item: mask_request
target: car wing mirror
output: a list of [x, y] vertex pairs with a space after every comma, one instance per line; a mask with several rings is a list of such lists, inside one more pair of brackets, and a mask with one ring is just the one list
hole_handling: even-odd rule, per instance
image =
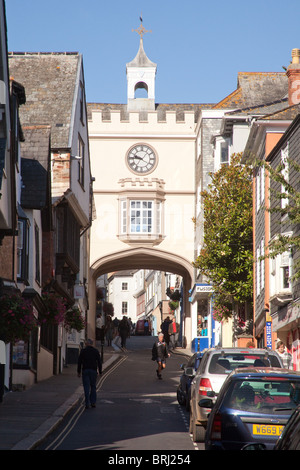
[[194, 369], [192, 368], [194, 367], [187, 367], [185, 370], [185, 374], [190, 377], [194, 377], [195, 373]]
[[201, 399], [198, 403], [199, 406], [202, 407], [212, 409], [214, 405], [213, 401], [212, 400], [212, 399], [207, 398], [205, 399]]

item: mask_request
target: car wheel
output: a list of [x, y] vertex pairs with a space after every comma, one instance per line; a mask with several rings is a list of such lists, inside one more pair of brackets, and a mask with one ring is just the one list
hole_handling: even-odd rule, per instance
[[205, 434], [205, 429], [203, 426], [199, 425], [198, 425], [193, 422], [192, 431], [193, 441], [196, 442], [204, 442]]
[[177, 398], [178, 402], [182, 407], [185, 403], [185, 401], [181, 391], [178, 388], [177, 390]]
[[186, 411], [190, 411], [190, 400], [189, 393], [190, 392], [186, 391], [186, 395], [185, 404]]
[[193, 432], [193, 419], [191, 410], [190, 408], [190, 413], [189, 428], [189, 433], [192, 434]]

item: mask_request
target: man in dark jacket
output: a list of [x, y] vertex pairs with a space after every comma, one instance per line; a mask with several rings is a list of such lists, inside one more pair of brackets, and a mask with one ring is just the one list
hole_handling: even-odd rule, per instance
[[165, 368], [166, 364], [166, 358], [170, 356], [168, 352], [167, 346], [165, 342], [164, 341], [164, 336], [161, 332], [158, 336], [158, 341], [155, 342], [152, 349], [152, 360], [153, 360], [157, 361], [158, 367], [157, 372], [156, 370], [157, 376], [161, 381], [162, 377], [161, 373], [164, 368]]
[[126, 349], [126, 343], [127, 337], [131, 336], [130, 335], [130, 329], [128, 321], [125, 315], [123, 317], [118, 326], [118, 329], [121, 340], [121, 349], [127, 350]]
[[86, 347], [82, 349], [79, 355], [78, 362], [77, 372], [79, 378], [81, 375], [81, 369], [82, 371], [82, 380], [85, 396], [85, 402], [86, 410], [90, 405], [95, 408], [97, 395], [96, 396], [96, 391], [97, 369], [101, 375], [102, 371], [102, 365], [99, 350], [93, 347], [93, 342], [90, 338], [85, 341]]

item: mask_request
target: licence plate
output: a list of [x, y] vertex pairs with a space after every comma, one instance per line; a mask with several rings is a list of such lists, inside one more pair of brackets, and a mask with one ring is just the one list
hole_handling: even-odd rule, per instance
[[284, 426], [280, 425], [263, 425], [253, 424], [252, 431], [253, 435], [257, 435], [274, 436], [280, 436], [284, 428]]

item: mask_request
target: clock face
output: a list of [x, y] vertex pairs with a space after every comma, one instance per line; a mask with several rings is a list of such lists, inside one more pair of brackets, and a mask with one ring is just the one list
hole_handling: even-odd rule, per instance
[[143, 144], [138, 144], [130, 149], [127, 155], [127, 162], [131, 170], [132, 170], [136, 173], [145, 174], [150, 172], [156, 167], [157, 161], [156, 155], [153, 149], [147, 145]]

